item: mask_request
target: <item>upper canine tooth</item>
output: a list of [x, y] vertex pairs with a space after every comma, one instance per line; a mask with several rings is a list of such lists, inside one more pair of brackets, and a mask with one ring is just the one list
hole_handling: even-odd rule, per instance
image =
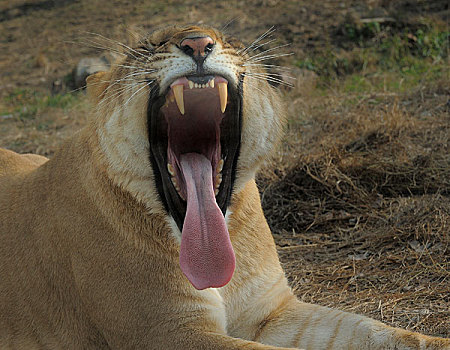
[[189, 86], [190, 89], [194, 88], [194, 82], [193, 82], [189, 80], [188, 82]]
[[227, 101], [227, 83], [221, 82], [219, 84], [218, 82], [218, 87], [220, 99], [220, 102], [221, 112], [224, 113], [226, 109]]
[[172, 87], [172, 88], [175, 98], [176, 103], [182, 115], [184, 115], [185, 111], [184, 105], [183, 92], [184, 86], [182, 85], [176, 85]]

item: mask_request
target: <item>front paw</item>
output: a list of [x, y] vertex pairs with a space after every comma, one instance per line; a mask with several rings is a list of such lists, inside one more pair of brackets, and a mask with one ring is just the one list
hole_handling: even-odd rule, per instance
[[428, 336], [417, 333], [406, 331], [402, 331], [397, 335], [397, 339], [400, 346], [399, 349], [412, 350], [446, 350], [450, 350], [450, 339], [446, 339], [437, 337]]

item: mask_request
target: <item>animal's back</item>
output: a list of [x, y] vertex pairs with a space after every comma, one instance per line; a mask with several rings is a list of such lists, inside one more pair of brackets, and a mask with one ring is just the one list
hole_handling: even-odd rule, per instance
[[48, 161], [48, 158], [39, 155], [31, 154], [23, 154], [23, 155], [4, 149], [0, 149], [0, 177], [7, 175], [13, 175], [26, 172], [31, 171]]

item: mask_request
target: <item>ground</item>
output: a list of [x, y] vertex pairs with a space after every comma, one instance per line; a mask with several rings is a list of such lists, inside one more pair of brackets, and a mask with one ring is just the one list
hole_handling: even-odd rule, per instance
[[258, 177], [265, 212], [274, 234], [280, 256], [290, 281], [300, 299], [367, 315], [393, 325], [433, 335], [450, 337], [450, 189], [449, 10], [448, 1], [403, 0], [394, 2], [382, 0], [350, 1], [251, 0], [247, 1], [168, 1], [44, 0], [38, 1], [2, 0], [0, 5], [0, 146], [19, 152], [37, 153], [51, 157], [60, 143], [87, 123], [89, 107], [84, 92], [73, 88], [72, 70], [83, 56], [114, 55], [115, 41], [132, 42], [134, 32], [151, 30], [169, 23], [207, 23], [226, 30], [249, 44], [274, 25], [277, 43], [271, 43], [272, 53], [289, 55], [274, 58], [272, 72], [295, 86], [279, 85], [289, 108], [289, 119], [284, 140]]

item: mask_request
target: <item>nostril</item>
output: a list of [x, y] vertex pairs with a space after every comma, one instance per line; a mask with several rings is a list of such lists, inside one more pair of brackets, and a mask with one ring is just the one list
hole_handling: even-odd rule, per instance
[[208, 53], [212, 52], [214, 45], [213, 43], [208, 43], [205, 48], [204, 52], [207, 53]]
[[214, 42], [212, 38], [207, 36], [205, 37], [200, 37], [186, 38], [181, 42], [180, 47], [187, 55], [192, 56], [206, 56], [212, 51], [214, 46]]
[[190, 56], [193, 56], [194, 53], [194, 49], [188, 45], [182, 45], [181, 48], [184, 53]]

